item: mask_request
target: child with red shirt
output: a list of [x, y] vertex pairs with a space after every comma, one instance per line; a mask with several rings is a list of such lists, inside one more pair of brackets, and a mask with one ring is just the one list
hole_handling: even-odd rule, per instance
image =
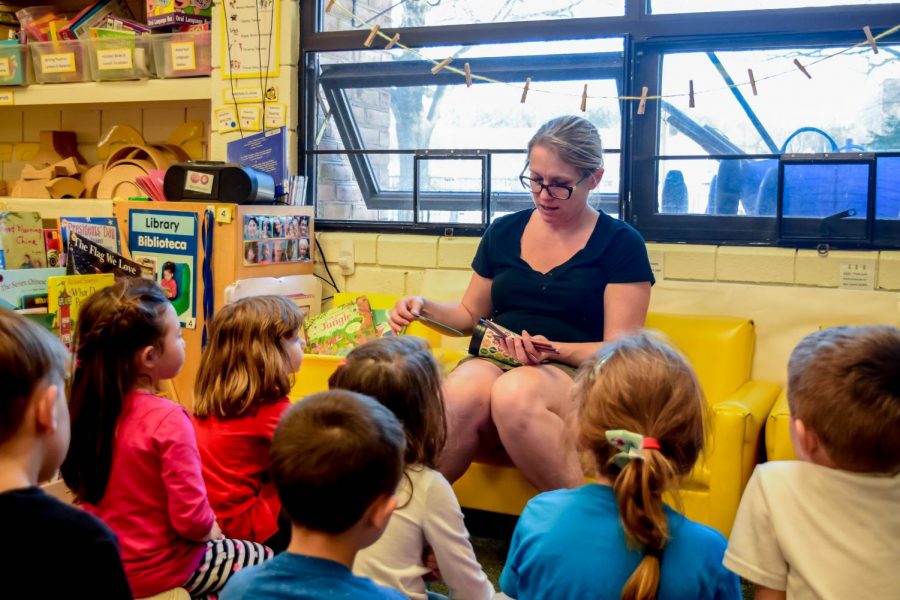
[[290, 525], [284, 518], [279, 528], [281, 505], [269, 474], [269, 452], [273, 434], [282, 415], [290, 405], [287, 394], [292, 386], [292, 378], [302, 362], [304, 341], [299, 331], [304, 318], [297, 306], [283, 296], [257, 296], [240, 300], [221, 309], [209, 325], [210, 339], [203, 352], [195, 388], [194, 422], [209, 499], [226, 536], [265, 543], [277, 552], [284, 549], [289, 541]]
[[184, 344], [177, 314], [160, 287], [148, 279], [125, 279], [92, 295], [81, 307], [77, 329], [77, 361], [70, 394], [72, 432], [70, 449], [61, 469], [66, 483], [86, 510], [101, 518], [118, 537], [127, 578], [136, 598], [149, 596], [182, 586], [194, 597], [217, 592], [235, 571], [271, 558], [271, 550], [253, 542], [224, 539], [206, 495], [193, 428], [184, 407], [154, 395], [160, 381], [177, 375], [184, 361]]

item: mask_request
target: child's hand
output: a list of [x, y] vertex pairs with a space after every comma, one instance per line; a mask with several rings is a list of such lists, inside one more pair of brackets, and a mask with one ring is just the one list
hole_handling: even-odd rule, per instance
[[423, 578], [426, 582], [437, 581], [442, 581], [442, 575], [434, 551], [430, 546], [426, 546], [423, 551], [422, 559], [424, 566], [430, 571], [423, 576]]
[[212, 527], [210, 531], [207, 535], [202, 541], [212, 541], [224, 539], [225, 537], [222, 531], [217, 522], [214, 522]]

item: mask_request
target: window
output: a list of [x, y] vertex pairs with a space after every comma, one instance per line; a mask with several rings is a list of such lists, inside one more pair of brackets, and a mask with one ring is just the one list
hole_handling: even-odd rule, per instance
[[354, 29], [361, 23], [378, 22], [382, 28], [411, 27], [429, 27], [483, 23], [496, 23], [615, 16], [624, 14], [625, 0], [563, 0], [559, 2], [542, 0], [417, 0], [402, 2], [395, 0], [369, 0], [365, 2], [347, 2], [348, 11], [333, 9], [325, 16], [323, 31]]
[[[403, 229], [442, 233], [448, 226], [478, 232], [496, 216], [529, 206], [531, 201], [515, 180], [525, 163], [525, 143], [541, 123], [560, 114], [578, 114], [583, 85], [588, 85], [587, 116], [599, 126], [606, 150], [604, 180], [591, 199], [598, 208], [628, 220], [650, 241], [739, 244], [788, 244], [778, 213], [780, 192], [788, 191], [787, 213], [780, 215], [808, 232], [808, 219], [827, 220], [828, 181], [837, 190], [849, 169], [807, 169], [812, 185], [793, 187], [783, 179], [782, 158], [793, 154], [813, 160], [866, 155], [871, 206], [862, 246], [900, 247], [900, 31], [878, 40], [878, 55], [865, 43], [864, 24], [877, 36], [896, 25], [896, 3], [848, 0], [772, 0], [721, 2], [674, 0], [568, 0], [560, 4], [533, 0], [411, 0], [407, 2], [341, 0], [325, 15], [322, 0], [301, 0], [304, 127], [300, 138], [321, 227]], [[361, 43], [375, 23], [411, 49], [385, 51], [382, 37], [368, 50]], [[650, 93], [645, 115], [637, 115], [635, 98], [646, 85]], [[466, 61], [477, 78], [469, 88], [458, 70]], [[518, 102], [526, 77], [533, 79], [526, 104]], [[434, 76], [430, 68], [448, 56], [454, 60]], [[693, 81], [696, 107], [688, 106], [688, 83]], [[747, 69], [753, 69], [758, 95], [752, 92]], [[793, 65], [795, 59], [810, 70], [811, 80]]]
[[[318, 92], [314, 105], [317, 132], [307, 156], [309, 172], [316, 172], [317, 213], [319, 218], [376, 221], [486, 225], [482, 215], [485, 204], [491, 217], [530, 206], [531, 199], [516, 179], [524, 166], [527, 142], [540, 124], [559, 114], [561, 101], [570, 103], [569, 113], [578, 111], [585, 83], [593, 96], [586, 114], [600, 129], [607, 154], [606, 175], [593, 199], [608, 212], [618, 214], [621, 123], [617, 96], [621, 95], [623, 71], [623, 39], [619, 38], [532, 44], [486, 45], [471, 47], [431, 47], [416, 50], [420, 56], [407, 52], [363, 51], [310, 53], [307, 65]], [[467, 88], [464, 76], [447, 71], [432, 75], [432, 61], [454, 55], [454, 63], [468, 62], [472, 72], [492, 78], [492, 83], [477, 81]], [[526, 76], [534, 86], [523, 105], [520, 100]], [[418, 210], [413, 209], [415, 190]]]

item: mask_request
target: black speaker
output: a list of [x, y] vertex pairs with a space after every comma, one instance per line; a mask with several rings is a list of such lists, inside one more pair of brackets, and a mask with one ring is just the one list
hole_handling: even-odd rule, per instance
[[270, 174], [235, 163], [204, 161], [173, 164], [166, 172], [164, 179], [164, 194], [169, 201], [213, 200], [240, 204], [269, 203], [275, 201], [274, 180]]

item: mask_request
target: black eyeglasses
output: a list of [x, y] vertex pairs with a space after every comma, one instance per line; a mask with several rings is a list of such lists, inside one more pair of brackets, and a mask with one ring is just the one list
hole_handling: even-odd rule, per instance
[[545, 188], [553, 199], [566, 200], [570, 198], [576, 187], [586, 179], [589, 175], [588, 173], [572, 186], [568, 186], [560, 184], [546, 184], [524, 175], [524, 169], [522, 174], [518, 177], [524, 188], [534, 194], [540, 194]]

